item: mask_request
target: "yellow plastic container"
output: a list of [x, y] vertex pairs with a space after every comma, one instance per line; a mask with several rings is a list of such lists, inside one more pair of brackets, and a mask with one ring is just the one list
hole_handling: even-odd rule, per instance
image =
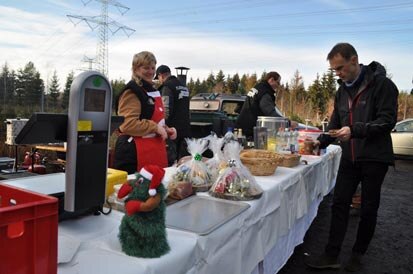
[[106, 194], [106, 198], [114, 192], [113, 186], [117, 184], [122, 184], [126, 182], [127, 180], [127, 172], [110, 168], [108, 168], [107, 171], [107, 175]]

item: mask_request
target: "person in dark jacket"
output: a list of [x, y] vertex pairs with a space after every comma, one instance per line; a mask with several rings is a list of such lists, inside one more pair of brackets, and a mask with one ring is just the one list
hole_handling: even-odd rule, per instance
[[141, 170], [143, 166], [150, 164], [158, 165], [163, 168], [168, 166], [165, 140], [168, 138], [172, 139], [176, 139], [176, 128], [165, 126], [164, 108], [160, 92], [153, 87], [152, 81], [155, 74], [156, 59], [152, 52], [143, 51], [134, 55], [132, 63], [132, 78], [116, 99], [115, 108], [118, 115], [125, 117], [124, 121], [119, 128], [120, 133], [117, 139], [115, 147], [114, 164], [114, 168], [126, 171], [131, 174]]
[[362, 268], [361, 260], [366, 251], [374, 233], [380, 201], [380, 195], [381, 187], [389, 165], [394, 165], [394, 159], [390, 134], [397, 120], [398, 96], [398, 90], [394, 83], [387, 77], [384, 67], [377, 62], [373, 62], [367, 66], [359, 64], [357, 52], [353, 46], [347, 43], [339, 43], [332, 48], [327, 58], [331, 67], [339, 78], [339, 88], [336, 94], [333, 112], [328, 127], [330, 135], [321, 135], [317, 143], [322, 149], [338, 138], [342, 149], [342, 155], [335, 186], [329, 237], [328, 242], [322, 255], [308, 258], [306, 265], [315, 268], [340, 268], [340, 263], [338, 258], [347, 227], [351, 202], [358, 185], [361, 183], [362, 193], [360, 219], [356, 240], [352, 249], [352, 254], [345, 266], [346, 271], [357, 271]]
[[249, 140], [253, 135], [253, 127], [256, 126], [257, 118], [258, 116], [262, 116], [283, 117], [281, 113], [276, 108], [275, 102], [276, 96], [275, 97], [276, 90], [280, 87], [281, 77], [277, 72], [269, 72], [262, 81], [257, 84], [248, 92], [247, 97], [243, 105], [240, 113], [237, 119], [235, 126], [237, 128], [241, 128], [243, 132]]
[[168, 127], [174, 127], [177, 132], [177, 139], [168, 141], [168, 146], [173, 146], [168, 148], [168, 159], [169, 165], [173, 164], [178, 159], [188, 154], [186, 147], [185, 137], [186, 138], [191, 136], [189, 102], [189, 91], [185, 84], [180, 82], [177, 77], [173, 76], [169, 67], [165, 65], [162, 65], [157, 68], [155, 78], [158, 79], [161, 85], [159, 89], [162, 95], [162, 98], [165, 110], [165, 122]]

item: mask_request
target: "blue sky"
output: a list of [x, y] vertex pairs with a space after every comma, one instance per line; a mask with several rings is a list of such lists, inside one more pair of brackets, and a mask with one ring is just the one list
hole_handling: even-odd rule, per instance
[[[289, 82], [297, 69], [302, 75], [306, 86], [312, 83], [318, 73], [322, 75], [328, 68], [327, 53], [336, 42], [351, 42], [358, 50], [360, 62], [366, 64], [374, 60], [381, 62], [385, 66], [400, 90], [412, 90], [413, 65], [413, 1], [353, 0], [263, 0], [143, 1], [121, 0], [117, 2], [131, 8], [123, 17], [115, 6], [109, 6], [109, 16], [116, 21], [137, 31], [129, 38], [120, 31], [109, 37], [109, 78], [129, 80], [132, 55], [143, 50], [152, 51], [156, 56], [159, 64], [166, 64], [171, 67], [186, 66], [191, 68], [188, 77], [205, 79], [211, 72], [215, 74], [221, 69], [227, 74], [242, 73], [258, 73], [274, 70], [282, 74], [282, 82]], [[50, 78], [54, 70], [59, 74], [61, 87], [69, 71], [80, 72], [80, 68], [87, 68], [88, 64], [81, 60], [85, 57], [95, 57], [98, 31], [93, 32], [84, 21], [75, 26], [66, 15], [96, 16], [100, 14], [101, 2], [93, 0], [84, 5], [89, 0], [45, 0], [41, 1], [23, 0], [1, 0], [0, 7], [0, 66], [7, 62], [11, 68], [17, 70], [29, 61], [34, 63], [44, 79]]]

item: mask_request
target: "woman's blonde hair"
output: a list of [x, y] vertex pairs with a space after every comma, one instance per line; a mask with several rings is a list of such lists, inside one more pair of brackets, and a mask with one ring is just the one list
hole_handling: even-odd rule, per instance
[[141, 78], [137, 75], [135, 73], [136, 68], [147, 65], [155, 64], [155, 66], [157, 62], [155, 57], [154, 54], [148, 51], [143, 51], [138, 53], [133, 56], [132, 67], [132, 79], [135, 80], [138, 85], [141, 85]]

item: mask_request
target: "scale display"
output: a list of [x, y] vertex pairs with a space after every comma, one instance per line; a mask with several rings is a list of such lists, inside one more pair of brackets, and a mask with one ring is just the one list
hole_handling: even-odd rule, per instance
[[85, 88], [84, 107], [84, 111], [91, 112], [104, 112], [105, 110], [105, 101], [106, 91], [101, 89], [99, 89]]

